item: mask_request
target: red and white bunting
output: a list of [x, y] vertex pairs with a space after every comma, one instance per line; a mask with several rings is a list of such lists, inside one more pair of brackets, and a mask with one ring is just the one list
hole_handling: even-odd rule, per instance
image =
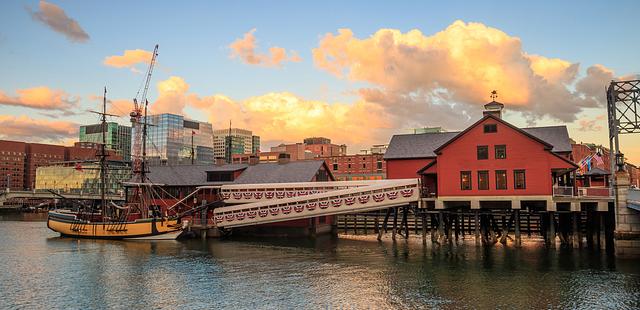
[[236, 192], [233, 193], [233, 198], [237, 200], [240, 200], [242, 197], [242, 193]]
[[276, 192], [276, 198], [281, 199], [285, 197], [285, 193], [283, 192]]
[[358, 197], [358, 200], [360, 204], [365, 204], [370, 200], [370, 196], [369, 195], [366, 195]]
[[249, 192], [245, 192], [247, 193], [243, 193], [244, 198], [247, 199], [251, 199], [251, 198], [253, 195], [253, 193]]
[[287, 198], [291, 198], [296, 196], [296, 192], [292, 191], [286, 193]]
[[377, 194], [373, 194], [373, 200], [376, 202], [381, 202], [385, 199], [385, 195], [384, 193], [381, 193]]
[[240, 220], [240, 221], [244, 219], [246, 214], [244, 213], [246, 212], [239, 212], [237, 213], [236, 214], [236, 219]]
[[280, 208], [278, 207], [273, 207], [275, 208], [270, 208], [269, 211], [270, 212], [272, 216], [276, 216], [280, 212]]
[[348, 197], [343, 200], [345, 200], [345, 204], [348, 205], [353, 205], [355, 203], [356, 199], [355, 197]]
[[306, 191], [298, 191], [297, 195], [300, 196], [304, 196], [308, 195], [308, 192]]
[[311, 202], [306, 205], [307, 210], [312, 211], [316, 209], [317, 203], [315, 202]]
[[234, 214], [227, 214], [225, 217], [226, 221], [233, 221], [234, 219]]
[[401, 190], [401, 195], [404, 197], [411, 197], [413, 194], [414, 190], [412, 189], [405, 189]]
[[265, 192], [265, 197], [268, 199], [272, 199], [274, 196], [275, 195], [274, 192], [267, 192], [266, 194]]
[[291, 213], [292, 207], [290, 206], [284, 206], [280, 209], [282, 209], [282, 213], [284, 214], [288, 214]]
[[304, 209], [304, 205], [296, 205], [295, 207], [294, 205], [294, 210], [298, 213], [302, 212]]
[[261, 199], [263, 197], [263, 193], [261, 192], [256, 192], [255, 191], [254, 196], [256, 199]]
[[228, 192], [222, 192], [221, 195], [224, 200], [225, 198], [225, 200], [230, 198], [231, 196], [232, 195]]
[[342, 204], [342, 199], [333, 199], [332, 202], [331, 201], [333, 207], [340, 207]]
[[321, 201], [320, 203], [319, 201], [319, 206], [321, 209], [325, 209], [329, 207], [329, 201]]
[[262, 210], [258, 210], [258, 213], [260, 217], [266, 217], [268, 215], [269, 211], [266, 209], [260, 209]]
[[247, 217], [252, 219], [256, 217], [257, 213], [257, 211], [253, 210], [249, 210], [251, 211], [247, 211]]
[[214, 218], [216, 223], [220, 223], [223, 222], [224, 218], [224, 216], [222, 215], [218, 215], [214, 216]]
[[395, 200], [398, 196], [398, 192], [396, 191], [392, 192], [388, 192], [386, 193], [387, 197], [391, 200]]

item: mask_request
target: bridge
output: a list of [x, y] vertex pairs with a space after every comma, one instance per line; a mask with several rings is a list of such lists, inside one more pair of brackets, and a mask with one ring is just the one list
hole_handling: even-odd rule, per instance
[[640, 189], [630, 189], [628, 193], [627, 200], [627, 207], [635, 210], [640, 211]]
[[[39, 200], [58, 199], [61, 195], [69, 199], [80, 200], [97, 200], [101, 199], [100, 195], [92, 193], [73, 192], [69, 193], [65, 192], [61, 192], [57, 195], [49, 191], [36, 190], [34, 191], [6, 191], [0, 192], [0, 207], [7, 205], [15, 205], [15, 200]], [[123, 195], [115, 194], [106, 195], [108, 200], [117, 201], [124, 201], [125, 199]]]

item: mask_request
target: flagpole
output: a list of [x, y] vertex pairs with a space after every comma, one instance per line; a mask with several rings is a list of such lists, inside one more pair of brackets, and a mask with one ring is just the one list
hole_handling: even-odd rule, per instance
[[191, 142], [191, 164], [194, 165], [194, 137], [195, 133], [192, 129]]

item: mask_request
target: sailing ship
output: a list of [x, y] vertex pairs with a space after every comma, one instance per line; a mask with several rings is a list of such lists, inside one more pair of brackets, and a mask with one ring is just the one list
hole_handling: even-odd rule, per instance
[[[184, 210], [179, 214], [175, 205], [162, 207], [154, 203], [158, 192], [147, 177], [146, 156], [147, 110], [148, 101], [146, 97], [153, 68], [157, 54], [158, 45], [156, 44], [146, 77], [145, 87], [139, 105], [136, 94], [134, 101], [134, 108], [130, 115], [136, 134], [134, 142], [133, 159], [133, 175], [137, 182], [129, 183], [131, 195], [127, 195], [127, 201], [121, 206], [106, 198], [106, 187], [108, 175], [108, 165], [106, 147], [106, 117], [111, 115], [106, 113], [106, 86], [104, 92], [102, 112], [93, 112], [101, 116], [102, 132], [102, 142], [98, 151], [100, 179], [100, 203], [99, 208], [88, 206], [78, 201], [71, 201], [77, 207], [72, 210], [54, 210], [49, 212], [47, 224], [48, 228], [67, 237], [98, 239], [146, 239], [150, 240], [175, 239], [181, 234], [187, 223], [181, 218], [197, 209]], [[60, 197], [66, 200], [65, 196], [56, 193]]]

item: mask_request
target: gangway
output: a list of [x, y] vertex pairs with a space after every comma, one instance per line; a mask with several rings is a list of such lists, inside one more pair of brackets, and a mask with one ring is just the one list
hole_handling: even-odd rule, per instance
[[214, 225], [221, 228], [227, 228], [247, 226], [323, 216], [370, 211], [405, 205], [418, 202], [420, 195], [418, 179], [398, 179], [400, 180], [327, 182], [226, 185], [221, 187], [207, 186], [199, 187], [198, 190], [204, 189], [219, 188], [222, 196], [226, 203], [243, 203], [217, 208], [213, 210]]

